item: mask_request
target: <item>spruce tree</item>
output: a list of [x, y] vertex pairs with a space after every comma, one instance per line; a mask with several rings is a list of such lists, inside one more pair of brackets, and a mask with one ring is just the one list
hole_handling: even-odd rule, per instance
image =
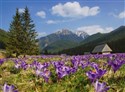
[[21, 54], [21, 41], [20, 43], [21, 40], [20, 35], [22, 30], [21, 21], [21, 17], [19, 13], [18, 9], [16, 9], [16, 13], [14, 17], [13, 16], [13, 21], [11, 22], [9, 31], [8, 35], [7, 48], [6, 48], [9, 53], [11, 54], [16, 53], [17, 55]]
[[21, 19], [22, 17], [22, 25], [24, 33], [25, 34], [23, 38], [23, 44], [24, 44], [23, 48], [24, 54], [29, 54], [30, 55], [34, 54], [38, 54], [39, 50], [38, 48], [38, 44], [36, 43], [38, 43], [36, 39], [37, 35], [37, 32], [35, 30], [35, 26], [30, 16], [30, 14], [28, 9], [26, 6], [24, 13], [23, 12]]

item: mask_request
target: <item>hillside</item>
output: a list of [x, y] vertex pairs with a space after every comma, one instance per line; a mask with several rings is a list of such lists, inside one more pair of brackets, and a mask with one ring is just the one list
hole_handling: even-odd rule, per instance
[[[82, 41], [80, 46], [73, 48], [65, 50], [64, 50], [58, 53], [76, 54], [84, 54], [84, 52], [91, 52], [95, 46], [100, 44], [107, 43], [108, 43], [108, 45], [114, 50], [112, 51], [116, 53], [125, 52], [125, 47], [124, 49], [125, 45], [125, 26], [122, 26], [109, 33], [105, 34], [100, 34], [98, 33], [91, 36], [90, 36], [83, 41]], [[94, 38], [95, 37], [97, 38]]]
[[68, 40], [59, 40], [57, 41], [52, 43], [48, 46], [43, 49], [44, 50], [48, 50], [48, 52], [56, 52], [60, 51], [64, 49], [68, 49], [73, 47], [78, 46], [78, 42], [76, 42]]
[[1, 29], [0, 30], [0, 49], [5, 49], [5, 43], [7, 39], [7, 32]]

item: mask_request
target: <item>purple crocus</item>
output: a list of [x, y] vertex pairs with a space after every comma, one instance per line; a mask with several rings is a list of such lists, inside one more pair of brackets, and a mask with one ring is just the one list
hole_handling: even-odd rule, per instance
[[98, 69], [98, 64], [94, 63], [96, 62], [91, 62], [90, 65], [92, 67], [95, 69]]
[[71, 60], [73, 67], [78, 68], [79, 64], [79, 60], [80, 62], [79, 58], [74, 57], [73, 60]]
[[102, 70], [102, 69], [95, 67], [97, 68], [92, 71], [93, 70], [91, 70], [86, 73], [86, 74], [92, 82], [96, 80], [96, 79], [100, 79], [106, 72], [106, 70]]
[[[52, 63], [54, 66], [56, 70], [56, 72], [59, 78], [62, 78], [67, 75], [70, 74], [71, 71], [70, 70], [71, 68], [67, 66], [65, 66], [63, 61], [58, 61], [60, 62], [52, 62]], [[72, 72], [73, 72], [73, 71], [72, 70]]]
[[115, 73], [124, 63], [124, 61], [116, 60], [112, 61], [110, 61], [109, 60], [108, 65], [111, 66], [114, 72]]
[[87, 67], [90, 63], [91, 62], [85, 61], [87, 62], [83, 61], [80, 61], [80, 65], [82, 68], [83, 69]]
[[39, 69], [36, 69], [36, 76], [40, 76], [41, 72]]
[[45, 69], [42, 71], [37, 69], [36, 71], [36, 75], [40, 77], [43, 77], [46, 82], [48, 82], [49, 78], [50, 78], [51, 72], [49, 70]]
[[18, 91], [14, 89], [16, 88], [12, 85], [10, 85], [10, 86], [5, 83], [3, 87], [3, 92], [18, 92]]
[[67, 66], [62, 66], [57, 68], [56, 69], [56, 73], [57, 73], [59, 78], [63, 78], [65, 76], [70, 74], [70, 70], [71, 68]]
[[93, 83], [94, 89], [95, 87], [95, 92], [107, 92], [107, 89], [108, 91], [110, 87], [106, 85], [106, 83], [105, 82], [101, 83], [100, 83], [97, 79], [95, 83]]
[[41, 74], [46, 82], [48, 82], [49, 78], [50, 78], [51, 72], [48, 70], [44, 70]]
[[4, 59], [0, 59], [0, 64], [1, 66], [4, 62]]
[[19, 64], [15, 64], [15, 68], [18, 69], [22, 68], [21, 67], [21, 65]]
[[64, 66], [64, 62], [62, 61], [57, 61], [59, 62], [53, 61], [52, 64], [55, 68], [59, 67]]
[[23, 61], [21, 64], [21, 68], [25, 70], [28, 68], [28, 64], [27, 63]]
[[19, 59], [16, 59], [15, 61], [14, 59], [15, 67], [16, 68], [18, 69], [21, 68], [25, 70], [28, 68], [28, 64], [23, 60]]

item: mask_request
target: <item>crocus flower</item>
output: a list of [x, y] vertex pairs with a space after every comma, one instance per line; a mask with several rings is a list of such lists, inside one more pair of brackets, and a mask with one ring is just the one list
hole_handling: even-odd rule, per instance
[[36, 71], [36, 75], [39, 77], [43, 77], [46, 82], [48, 82], [49, 78], [50, 78], [51, 72], [50, 71], [46, 69], [42, 70], [42, 71], [37, 69]]
[[63, 61], [60, 61], [56, 62], [52, 62], [52, 65], [57, 68], [58, 67], [64, 66], [64, 62]]
[[60, 66], [62, 67], [57, 67], [56, 70], [56, 72], [59, 78], [63, 78], [64, 76], [69, 75], [71, 71], [70, 70], [71, 68], [67, 66]]
[[41, 72], [40, 70], [36, 69], [36, 75], [39, 76], [40, 76]]
[[14, 89], [16, 88], [12, 85], [10, 85], [10, 86], [5, 83], [3, 87], [3, 92], [18, 92], [18, 91]]
[[109, 60], [108, 65], [111, 66], [114, 72], [115, 73], [124, 63], [124, 61], [116, 60], [112, 61], [110, 61]]
[[27, 63], [23, 61], [21, 64], [21, 68], [25, 70], [28, 68], [28, 64]]
[[73, 65], [73, 67], [78, 68], [79, 64], [79, 57], [78, 59], [74, 57], [72, 61], [71, 59], [71, 61]]
[[1, 66], [4, 62], [4, 60], [2, 59], [0, 59], [0, 64]]
[[73, 74], [77, 71], [77, 68], [73, 67], [70, 68], [70, 73]]
[[94, 63], [96, 62], [91, 62], [93, 63], [89, 63], [91, 64], [89, 65], [95, 69], [98, 69], [98, 64]]
[[44, 70], [41, 74], [46, 82], [48, 82], [49, 78], [50, 78], [51, 72], [48, 70]]
[[86, 61], [88, 62], [82, 61], [80, 61], [80, 65], [82, 68], [83, 69], [87, 67], [88, 65], [89, 67], [90, 62]]
[[20, 68], [21, 68], [20, 64], [15, 64], [15, 68], [19, 69]]
[[106, 72], [106, 70], [103, 70], [96, 67], [97, 69], [92, 70], [94, 71], [91, 70], [86, 73], [86, 74], [88, 77], [92, 82], [96, 80], [96, 79], [100, 79]]
[[107, 92], [107, 89], [108, 91], [110, 87], [105, 84], [107, 83], [103, 82], [103, 83], [98, 82], [98, 79], [94, 84], [93, 82], [94, 89], [95, 87], [95, 92]]

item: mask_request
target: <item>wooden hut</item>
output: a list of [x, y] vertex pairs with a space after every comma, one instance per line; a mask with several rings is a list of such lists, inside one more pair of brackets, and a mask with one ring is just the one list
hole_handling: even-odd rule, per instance
[[113, 51], [112, 50], [108, 45], [109, 44], [101, 44], [103, 45], [99, 45], [94, 48], [92, 52], [94, 54], [109, 54]]

